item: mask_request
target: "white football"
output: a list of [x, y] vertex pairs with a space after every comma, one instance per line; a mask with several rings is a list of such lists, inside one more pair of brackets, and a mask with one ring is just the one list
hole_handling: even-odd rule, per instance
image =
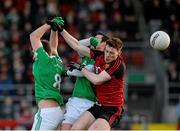
[[165, 50], [167, 47], [168, 49], [168, 47], [170, 43], [170, 38], [168, 34], [166, 32], [162, 31], [157, 31], [153, 33], [150, 38], [150, 44], [154, 49], [161, 50]]

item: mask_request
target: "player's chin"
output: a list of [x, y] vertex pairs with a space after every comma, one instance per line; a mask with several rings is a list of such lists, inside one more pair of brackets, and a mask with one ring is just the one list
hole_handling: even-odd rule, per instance
[[105, 61], [106, 63], [110, 63], [114, 60], [106, 58]]

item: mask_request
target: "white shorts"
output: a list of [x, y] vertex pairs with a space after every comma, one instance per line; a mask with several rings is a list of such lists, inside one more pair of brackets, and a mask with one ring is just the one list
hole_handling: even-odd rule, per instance
[[73, 124], [80, 116], [80, 115], [94, 105], [95, 102], [85, 99], [85, 98], [72, 97], [70, 98], [69, 98], [67, 103], [66, 104], [66, 113], [64, 115], [64, 119], [62, 123]]
[[60, 107], [51, 107], [47, 108], [42, 108], [37, 110], [39, 111], [35, 114], [34, 121], [33, 125], [31, 130], [53, 130], [57, 129], [58, 125], [62, 122], [64, 116], [64, 112], [62, 111]]

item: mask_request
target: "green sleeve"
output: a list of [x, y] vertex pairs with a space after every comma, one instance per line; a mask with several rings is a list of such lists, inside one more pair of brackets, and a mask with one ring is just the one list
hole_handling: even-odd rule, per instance
[[58, 53], [52, 55], [55, 56], [59, 58], [59, 57]]

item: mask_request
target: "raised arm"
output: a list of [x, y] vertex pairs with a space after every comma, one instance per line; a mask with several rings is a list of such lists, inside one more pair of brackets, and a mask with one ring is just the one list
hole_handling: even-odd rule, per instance
[[57, 54], [58, 52], [57, 53], [58, 41], [58, 32], [56, 31], [51, 30], [50, 39], [49, 41], [50, 45], [51, 52], [52, 56], [53, 54]]
[[71, 35], [64, 29], [63, 30], [61, 33], [61, 34], [69, 46], [76, 51], [81, 53], [86, 56], [90, 57], [90, 49], [87, 47], [80, 44], [78, 43], [80, 42]]
[[30, 34], [30, 39], [31, 45], [33, 49], [34, 53], [39, 47], [43, 47], [42, 46], [41, 40], [40, 40], [44, 33], [50, 29], [50, 26], [47, 24], [45, 24], [41, 26]]

